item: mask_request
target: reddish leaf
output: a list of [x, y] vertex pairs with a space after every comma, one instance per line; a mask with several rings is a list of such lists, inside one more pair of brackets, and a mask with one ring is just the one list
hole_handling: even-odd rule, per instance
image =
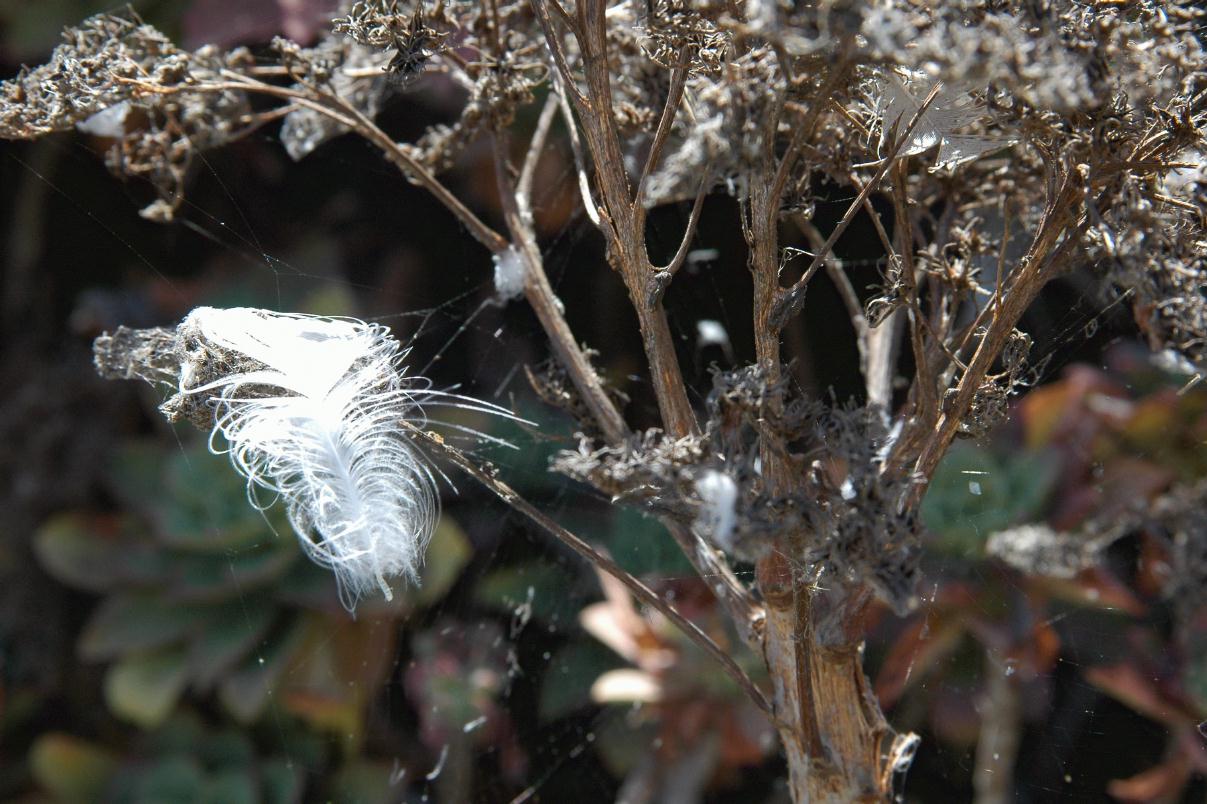
[[1184, 755], [1179, 752], [1163, 764], [1158, 765], [1129, 778], [1110, 782], [1107, 789], [1109, 794], [1120, 801], [1144, 804], [1151, 802], [1171, 800], [1182, 791], [1190, 777], [1190, 766]]
[[1148, 597], [1155, 598], [1161, 595], [1172, 572], [1169, 543], [1165, 540], [1147, 532], [1141, 535], [1135, 586], [1138, 591]]
[[1129, 664], [1089, 667], [1084, 674], [1087, 680], [1108, 694], [1144, 716], [1173, 728], [1193, 727], [1197, 721], [1191, 708], [1186, 704], [1173, 698], [1159, 687], [1157, 681], [1141, 673], [1139, 669]]
[[269, 41], [274, 35], [283, 35], [297, 42], [305, 43], [312, 40], [331, 18], [338, 5], [335, 0], [195, 0], [183, 16], [184, 42], [187, 47], [194, 48], [204, 44], [213, 44], [225, 47], [234, 45]]
[[1019, 403], [1027, 447], [1034, 448], [1056, 442], [1088, 443], [1102, 426], [1096, 415], [1086, 415], [1086, 396], [1093, 392], [1110, 397], [1126, 397], [1125, 392], [1108, 379], [1106, 375], [1088, 366], [1075, 365], [1068, 368], [1062, 380], [1030, 391]]
[[931, 612], [915, 621], [902, 632], [891, 648], [876, 678], [875, 691], [883, 707], [887, 709], [894, 705], [911, 682], [921, 677], [944, 657], [953, 651], [964, 631], [962, 618], [951, 617], [947, 612]]
[[1129, 588], [1110, 573], [1097, 567], [1091, 567], [1082, 571], [1072, 579], [1048, 578], [1033, 579], [1035, 584], [1055, 597], [1083, 605], [1109, 610], [1116, 610], [1134, 616], [1141, 616], [1147, 611], [1147, 607]]
[[1006, 652], [1006, 658], [1016, 670], [1030, 677], [1046, 674], [1052, 670], [1060, 653], [1061, 641], [1058, 633], [1049, 622], [1039, 622], [1031, 629], [1026, 638], [1019, 641]]

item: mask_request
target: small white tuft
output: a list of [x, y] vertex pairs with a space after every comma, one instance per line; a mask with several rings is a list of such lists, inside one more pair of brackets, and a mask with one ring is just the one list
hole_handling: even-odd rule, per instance
[[119, 139], [125, 136], [125, 124], [131, 109], [130, 101], [123, 101], [112, 106], [105, 108], [76, 124], [77, 130], [93, 136], [106, 138]]
[[733, 537], [736, 521], [736, 506], [739, 492], [737, 482], [728, 474], [711, 469], [704, 472], [695, 482], [695, 490], [703, 505], [697, 516], [697, 526], [710, 538], [714, 545], [727, 552], [732, 552], [734, 546]]
[[518, 298], [523, 294], [526, 275], [526, 267], [521, 255], [513, 244], [506, 249], [493, 255], [494, 267], [494, 282], [497, 299], [503, 302], [510, 301]]
[[734, 362], [734, 353], [728, 333], [724, 326], [719, 321], [708, 319], [697, 320], [697, 351], [701, 350], [709, 346], [715, 346], [720, 347], [726, 359], [730, 362]]
[[1192, 148], [1183, 151], [1171, 161], [1178, 163], [1194, 165], [1194, 167], [1181, 167], [1170, 170], [1160, 181], [1162, 189], [1166, 194], [1185, 200], [1192, 200], [1197, 185], [1207, 185], [1207, 161], [1199, 150]]

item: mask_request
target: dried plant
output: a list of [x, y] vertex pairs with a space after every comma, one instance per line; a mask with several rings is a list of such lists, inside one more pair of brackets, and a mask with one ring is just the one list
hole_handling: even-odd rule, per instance
[[[773, 687], [764, 695], [702, 631], [692, 633], [770, 714], [786, 752], [793, 800], [849, 802], [890, 799], [918, 741], [888, 727], [860, 666], [865, 616], [875, 598], [902, 612], [914, 605], [919, 550], [916, 510], [941, 459], [956, 437], [982, 437], [1005, 418], [1008, 399], [1040, 376], [1019, 319], [1050, 281], [1075, 272], [1095, 282], [1102, 299], [1127, 298], [1154, 349], [1199, 370], [1207, 361], [1207, 233], [1204, 229], [1203, 132], [1207, 79], [1200, 10], [1177, 0], [1126, 3], [1022, 2], [877, 3], [680, 0], [362, 1], [345, 7], [328, 37], [311, 49], [278, 41], [276, 66], [257, 65], [242, 52], [182, 51], [132, 16], [101, 15], [70, 31], [47, 65], [23, 73], [0, 87], [0, 136], [25, 139], [80, 125], [111, 137], [110, 167], [149, 180], [162, 197], [143, 214], [167, 220], [180, 200], [191, 157], [281, 117], [288, 153], [300, 159], [337, 132], [353, 132], [376, 146], [407, 180], [428, 189], [497, 260], [500, 297], [523, 294], [546, 332], [558, 367], [537, 380], [538, 392], [584, 421], [581, 449], [558, 457], [554, 468], [659, 516], [765, 665]], [[536, 167], [560, 115], [575, 157], [581, 201], [633, 303], [662, 420], [658, 431], [634, 433], [569, 326], [546, 276], [530, 210]], [[705, 198], [717, 192], [737, 199], [753, 285], [754, 364], [718, 378], [706, 405], [693, 407], [681, 375], [661, 300], [689, 254]], [[865, 393], [851, 405], [801, 398], [792, 388], [782, 354], [783, 329], [804, 310], [808, 287], [821, 268], [838, 288], [857, 341]], [[467, 90], [459, 119], [401, 144], [374, 122], [384, 96], [439, 72]], [[483, 139], [493, 147], [504, 227], [495, 230], [437, 178], [466, 146]], [[833, 247], [857, 217], [870, 221], [884, 257], [883, 282], [871, 296], [857, 289]], [[452, 449], [458, 463], [686, 629], [674, 608]], [[680, 244], [667, 264], [656, 264], [646, 243], [648, 210], [683, 199], [693, 203]], [[1073, 561], [1054, 535], [1035, 532], [999, 547], [1012, 563], [1026, 562], [1026, 541], [1052, 566]], [[835, 227], [823, 232], [814, 213], [823, 186], [840, 186], [851, 200]], [[516, 111], [544, 99], [522, 162], [513, 162]], [[1198, 529], [1178, 525], [1174, 553], [1196, 579]], [[754, 587], [737, 580], [734, 559], [756, 563]], [[1155, 516], [1177, 519], [1179, 508], [1168, 500]], [[811, 251], [787, 250], [801, 236]]]

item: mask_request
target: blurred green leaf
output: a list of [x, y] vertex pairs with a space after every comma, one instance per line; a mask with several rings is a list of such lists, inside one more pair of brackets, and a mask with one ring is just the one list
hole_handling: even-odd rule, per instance
[[304, 788], [304, 783], [301, 771], [289, 760], [275, 758], [264, 761], [260, 767], [261, 792], [263, 804], [296, 804], [301, 800]]
[[446, 514], [442, 516], [426, 551], [420, 585], [409, 593], [412, 602], [419, 606], [429, 606], [444, 597], [457, 579], [472, 556], [472, 548], [466, 535], [454, 519]]
[[206, 728], [198, 714], [188, 709], [177, 709], [173, 714], [146, 736], [146, 743], [154, 755], [161, 758], [173, 755], [191, 755], [197, 746], [205, 738]]
[[1186, 665], [1184, 678], [1184, 682], [1187, 692], [1197, 706], [1200, 712], [1207, 715], [1207, 647], [1198, 646], [1193, 651]]
[[136, 538], [134, 533], [135, 523], [129, 518], [117, 516], [88, 516], [81, 514], [69, 513], [51, 517], [38, 531], [33, 542], [34, 552], [42, 566], [56, 579], [73, 587], [94, 592], [104, 592], [119, 586], [153, 581], [162, 573], [164, 565], [161, 555], [149, 544]]
[[187, 682], [187, 663], [183, 648], [169, 648], [150, 653], [136, 653], [124, 657], [109, 668], [104, 681], [104, 695], [109, 708], [118, 716], [145, 728], [151, 728], [163, 722], [171, 712]]
[[137, 786], [136, 801], [140, 804], [185, 804], [198, 801], [204, 784], [204, 775], [198, 763], [190, 758], [177, 756], [162, 760], [142, 775]]
[[[249, 548], [271, 537], [274, 527], [281, 533], [291, 533], [281, 516], [281, 506], [270, 508], [262, 514], [249, 504], [246, 481], [234, 470], [225, 456], [213, 455], [206, 450], [196, 448], [172, 453], [168, 458], [157, 487], [166, 491], [157, 510], [163, 529], [161, 536], [171, 546], [211, 551]], [[268, 495], [262, 502], [271, 502], [271, 493], [259, 492]], [[267, 515], [271, 523], [263, 521]]]
[[989, 535], [1010, 525], [1039, 518], [1056, 479], [1059, 463], [1044, 453], [1031, 452], [1001, 460], [989, 451], [966, 442], [959, 442], [953, 445], [935, 473], [921, 508], [922, 521], [937, 538], [935, 546], [943, 551], [963, 556], [979, 556]]
[[235, 770], [224, 770], [210, 776], [204, 783], [197, 800], [206, 804], [257, 804], [260, 798], [253, 780], [247, 771]]
[[599, 718], [594, 729], [596, 748], [603, 763], [616, 777], [623, 778], [634, 768], [648, 758], [652, 746], [657, 741], [659, 724], [651, 718], [635, 726], [620, 716], [618, 711], [615, 716]]
[[288, 665], [291, 658], [305, 636], [306, 624], [304, 617], [299, 617], [287, 626], [274, 633], [262, 644], [261, 648], [245, 658], [238, 669], [223, 679], [219, 688], [219, 697], [223, 704], [235, 719], [243, 723], [253, 722], [260, 716], [276, 683]]
[[519, 449], [497, 444], [486, 444], [481, 447], [481, 455], [502, 468], [510, 485], [525, 496], [537, 496], [565, 485], [565, 479], [549, 471], [550, 461], [557, 452], [576, 443], [573, 437], [573, 424], [569, 417], [547, 406], [530, 406], [520, 410], [519, 415], [535, 424], [542, 438], [534, 439], [529, 425], [502, 417], [474, 414], [472, 419], [455, 422], [470, 425]]
[[192, 641], [189, 653], [189, 674], [194, 683], [204, 689], [212, 685], [265, 637], [280, 611], [265, 595], [240, 599], [219, 609], [204, 629]]
[[288, 605], [317, 611], [334, 612], [342, 610], [334, 577], [331, 571], [320, 567], [308, 560], [293, 563], [283, 578], [273, 586], [275, 597], [281, 602]]
[[208, 767], [227, 768], [233, 767], [243, 769], [253, 764], [256, 757], [255, 747], [246, 733], [233, 728], [228, 728], [219, 731], [207, 732], [199, 739], [196, 750], [198, 758]]
[[119, 593], [106, 598], [92, 614], [80, 637], [78, 648], [81, 656], [88, 661], [106, 660], [137, 651], [143, 651], [181, 641], [198, 630], [213, 613], [213, 608], [184, 605], [164, 605], [161, 597], [150, 593]]
[[181, 554], [173, 557], [167, 586], [173, 598], [181, 600], [218, 602], [238, 596], [250, 588], [274, 582], [283, 576], [294, 562], [300, 558], [300, 552], [291, 541], [279, 540], [266, 533], [268, 541], [248, 548], [230, 551], [223, 554]]
[[624, 666], [623, 660], [603, 645], [593, 640], [583, 640], [570, 643], [557, 652], [549, 663], [542, 681], [538, 706], [538, 711], [542, 720], [552, 720], [569, 714], [584, 706], [591, 704], [590, 689], [595, 680], [605, 672]]
[[41, 735], [34, 741], [29, 754], [29, 765], [31, 773], [40, 786], [60, 801], [71, 802], [81, 802], [99, 800], [103, 788], [116, 766], [116, 759], [110, 752], [84, 740], [65, 734], [51, 732]]
[[153, 490], [163, 486], [163, 469], [166, 459], [164, 446], [155, 439], [128, 440], [117, 447], [107, 468], [106, 478], [112, 485], [113, 491], [128, 507], [146, 511]]
[[617, 563], [636, 576], [669, 576], [694, 575], [692, 564], [663, 525], [656, 519], [627, 506], [613, 506], [612, 510], [601, 517], [574, 519], [576, 532], [591, 542], [605, 545]]
[[558, 566], [541, 563], [531, 562], [501, 568], [489, 573], [479, 581], [474, 591], [474, 599], [481, 605], [503, 612], [514, 613], [519, 606], [531, 605], [531, 616], [545, 623], [560, 624], [574, 623], [584, 601], [582, 596], [574, 593], [575, 580]]

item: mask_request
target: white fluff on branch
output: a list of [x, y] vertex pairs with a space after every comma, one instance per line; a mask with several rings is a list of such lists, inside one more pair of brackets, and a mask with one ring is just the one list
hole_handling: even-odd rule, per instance
[[276, 500], [259, 501], [256, 487], [274, 492], [284, 503], [291, 524], [310, 559], [335, 571], [343, 602], [350, 610], [362, 595], [376, 587], [389, 599], [393, 598], [387, 579], [399, 577], [416, 583], [423, 554], [439, 515], [439, 499], [432, 470], [399, 423], [426, 426], [425, 404], [447, 405], [509, 415], [495, 406], [431, 389], [426, 380], [405, 377], [405, 353], [386, 327], [349, 319], [278, 313], [246, 308], [197, 308], [179, 328], [199, 360], [187, 359], [181, 371], [180, 394], [209, 394], [216, 411], [210, 449], [228, 453], [235, 468], [248, 479], [249, 500], [261, 510]]
[[734, 531], [736, 523], [736, 510], [739, 494], [737, 483], [729, 474], [710, 469], [704, 472], [695, 482], [695, 489], [702, 505], [697, 517], [697, 526], [718, 547], [727, 552], [732, 552], [734, 547]]
[[513, 244], [504, 250], [493, 255], [494, 269], [494, 282], [497, 298], [502, 302], [512, 301], [523, 295], [526, 276], [526, 267], [522, 256]]

